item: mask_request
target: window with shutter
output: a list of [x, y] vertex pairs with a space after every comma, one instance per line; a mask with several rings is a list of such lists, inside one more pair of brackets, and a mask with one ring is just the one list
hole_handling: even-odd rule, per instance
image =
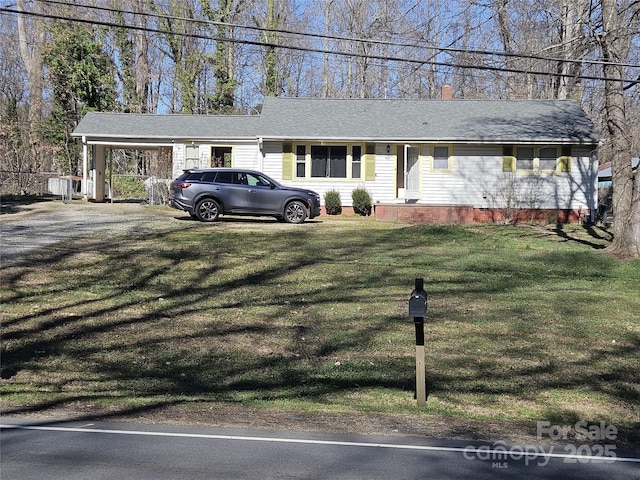
[[282, 176], [283, 180], [289, 180], [293, 179], [294, 162], [293, 145], [290, 143], [284, 143], [282, 146], [283, 155]]
[[374, 181], [376, 176], [375, 171], [376, 147], [375, 144], [369, 143], [365, 145], [365, 161], [364, 159], [365, 167], [365, 181]]

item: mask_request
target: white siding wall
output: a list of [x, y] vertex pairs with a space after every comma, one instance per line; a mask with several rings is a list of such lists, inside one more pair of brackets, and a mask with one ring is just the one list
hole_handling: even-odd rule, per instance
[[[437, 205], [471, 205], [478, 208], [504, 208], [505, 191], [512, 185], [516, 185], [522, 208], [594, 209], [597, 204], [597, 161], [591, 157], [592, 151], [574, 147], [570, 173], [536, 174], [506, 173], [502, 171], [502, 146], [452, 145], [452, 167], [450, 172], [431, 171], [431, 145], [423, 144], [421, 148], [420, 204]], [[374, 203], [397, 203], [395, 145], [392, 146], [390, 155], [386, 153], [386, 143], [376, 144], [375, 181], [340, 179], [302, 179], [282, 180], [282, 142], [264, 142], [262, 154], [257, 143], [225, 144], [233, 147], [233, 166], [260, 170], [286, 185], [311, 189], [319, 193], [324, 204], [324, 194], [329, 190], [335, 189], [339, 192], [343, 206], [352, 206], [351, 194], [354, 189], [363, 187], [369, 191]], [[184, 168], [184, 145], [174, 145], [173, 164], [174, 177], [179, 176]], [[200, 144], [200, 157], [204, 167], [210, 166], [211, 144]]]
[[243, 168], [258, 170], [262, 170], [262, 155], [259, 150], [257, 142], [253, 143], [244, 143], [232, 145], [232, 167]]
[[[260, 169], [260, 165], [262, 157], [259, 151], [257, 142], [253, 143], [239, 143], [235, 144], [229, 143], [199, 144], [199, 168], [207, 168], [211, 166], [211, 151], [212, 147], [217, 146], [232, 147], [232, 165], [236, 167], [252, 169]], [[173, 148], [173, 172], [174, 178], [180, 176], [185, 168], [185, 162], [186, 144], [175, 144]]]
[[180, 176], [182, 172], [185, 168], [185, 160], [184, 156], [185, 152], [184, 145], [180, 144], [173, 145], [173, 158], [172, 162], [173, 172], [173, 177], [174, 179]]
[[514, 189], [521, 208], [576, 209], [586, 209], [595, 208], [597, 204], [597, 164], [590, 156], [591, 152], [585, 149], [574, 148], [570, 173], [544, 173], [536, 174], [502, 172], [503, 159], [501, 146], [453, 145], [452, 168], [450, 172], [435, 172], [431, 170], [430, 151], [428, 147], [423, 148], [420, 203], [435, 205], [470, 205], [481, 208], [505, 207], [507, 193], [510, 188]]
[[395, 155], [386, 155], [386, 144], [376, 144], [376, 150], [375, 181], [364, 181], [365, 162], [362, 163], [363, 179], [358, 179], [315, 178], [282, 180], [282, 166], [283, 162], [282, 147], [281, 142], [265, 142], [264, 149], [265, 154], [263, 172], [285, 185], [302, 188], [308, 188], [320, 194], [322, 204], [324, 204], [324, 194], [330, 190], [339, 191], [343, 207], [352, 206], [352, 191], [357, 188], [365, 188], [370, 194], [374, 203], [380, 203], [391, 202], [395, 200], [395, 165], [396, 159]]

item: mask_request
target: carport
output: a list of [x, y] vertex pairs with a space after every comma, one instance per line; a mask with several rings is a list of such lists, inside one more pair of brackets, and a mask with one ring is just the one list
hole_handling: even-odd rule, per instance
[[152, 114], [111, 113], [91, 112], [85, 115], [71, 135], [82, 140], [82, 194], [85, 199], [97, 202], [104, 202], [106, 194], [107, 149], [159, 150], [169, 149], [174, 160], [176, 153], [175, 146], [206, 144], [212, 147], [240, 144], [261, 144], [261, 139], [256, 137], [255, 133], [259, 116], [231, 115], [193, 115], [171, 114], [160, 115]]
[[84, 199], [97, 202], [105, 202], [106, 194], [107, 149], [156, 150], [166, 149], [173, 150], [173, 140], [165, 137], [161, 132], [149, 132], [141, 136], [130, 124], [131, 117], [126, 114], [113, 114], [108, 116], [98, 115], [86, 115], [71, 135], [82, 140], [82, 183], [81, 192]]

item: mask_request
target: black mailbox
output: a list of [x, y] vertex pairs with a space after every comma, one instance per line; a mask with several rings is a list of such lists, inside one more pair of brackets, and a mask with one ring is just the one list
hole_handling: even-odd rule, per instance
[[409, 301], [409, 316], [414, 318], [419, 317], [425, 317], [427, 309], [427, 295], [423, 287], [423, 279], [416, 279], [415, 284], [415, 288], [411, 294]]

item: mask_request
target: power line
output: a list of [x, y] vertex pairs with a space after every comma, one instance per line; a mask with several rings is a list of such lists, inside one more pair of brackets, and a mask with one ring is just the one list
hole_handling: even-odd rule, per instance
[[[277, 29], [209, 20], [197, 19], [156, 13], [138, 12], [97, 6], [85, 5], [83, 8], [116, 13], [126, 14], [193, 22], [197, 23], [243, 29], [269, 33], [276, 33], [331, 40], [408, 48], [429, 49], [444, 52], [463, 53], [475, 55], [483, 55], [549, 61], [554, 62], [617, 66], [629, 68], [640, 68], [640, 65], [617, 62], [609, 62], [600, 60], [584, 59], [573, 59], [532, 54], [476, 49], [470, 49], [432, 45], [421, 45], [414, 43], [406, 43], [370, 38], [348, 37], [306, 32], [284, 29]], [[34, 0], [41, 3], [55, 4], [76, 7], [77, 5], [60, 0]]]
[[339, 50], [329, 50], [321, 48], [286, 45], [264, 41], [212, 36], [202, 34], [170, 31], [157, 28], [120, 24], [112, 22], [90, 19], [72, 18], [53, 14], [15, 10], [2, 7], [0, 12], [4, 12], [78, 23], [103, 26], [170, 35], [207, 40], [265, 47], [300, 51], [350, 57], [375, 59], [379, 60], [464, 69], [481, 70], [553, 77], [571, 78], [585, 80], [610, 81], [620, 81], [626, 83], [635, 83], [638, 79], [614, 79], [598, 75], [570, 74], [501, 66], [479, 65], [473, 65], [424, 59], [391, 56], [367, 53], [362, 53]]

